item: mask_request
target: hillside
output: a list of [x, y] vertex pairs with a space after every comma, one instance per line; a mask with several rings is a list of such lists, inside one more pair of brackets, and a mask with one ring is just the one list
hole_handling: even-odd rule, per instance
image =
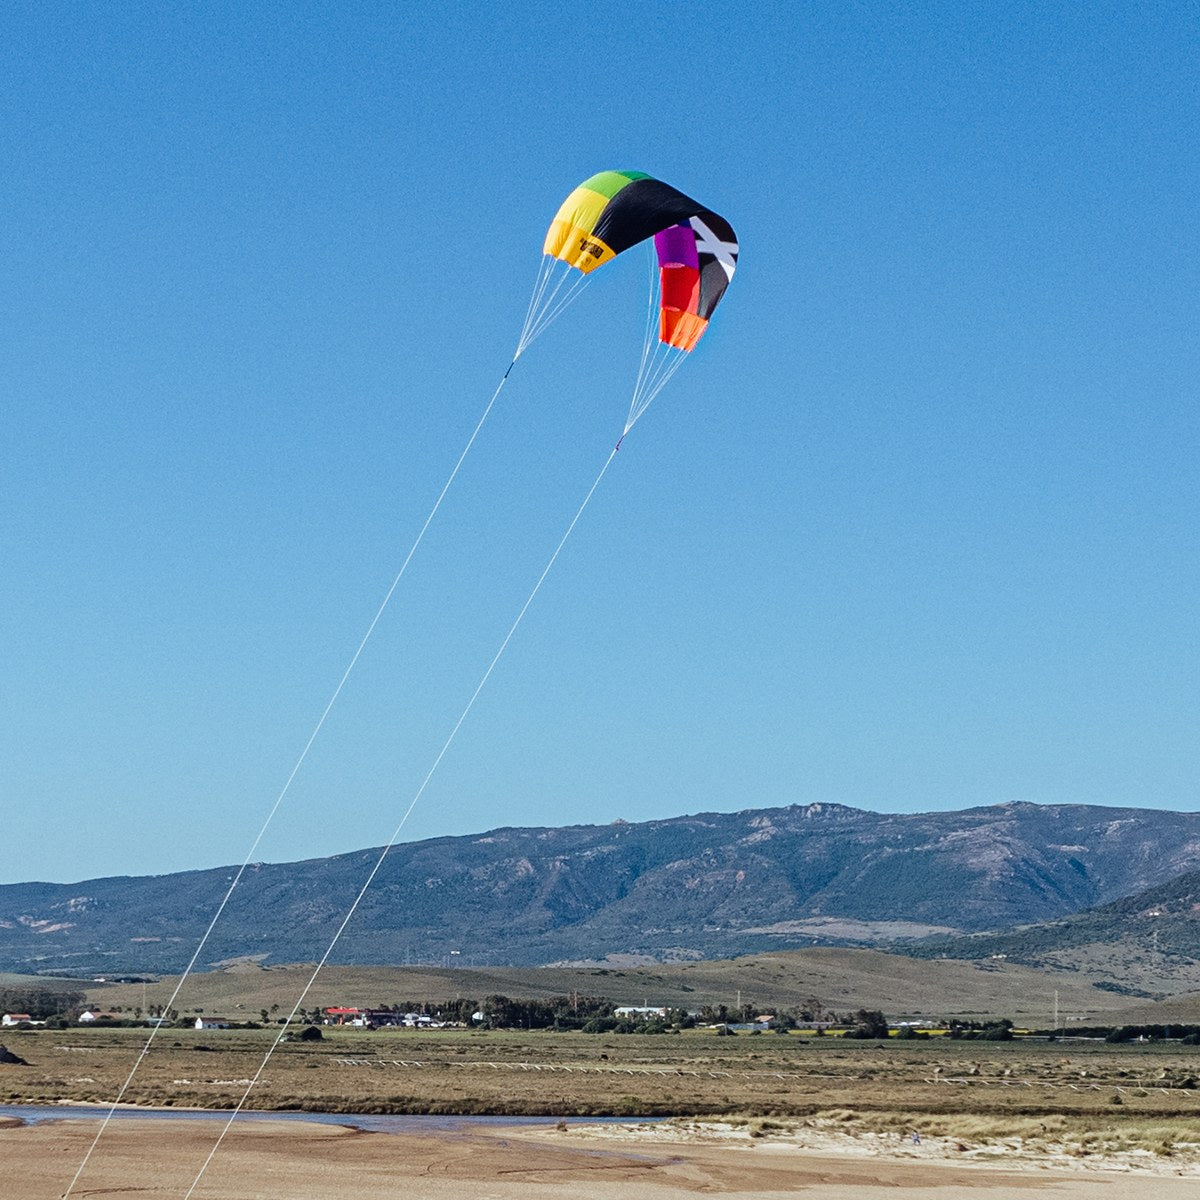
[[[1200, 814], [1018, 803], [949, 813], [880, 814], [834, 805], [813, 805], [597, 826], [495, 830], [478, 836], [434, 839], [395, 847], [339, 945], [333, 961], [349, 963], [459, 962], [466, 965], [591, 961], [629, 952], [661, 960], [713, 958], [815, 944], [874, 944], [938, 933], [964, 933], [1051, 920], [1155, 886], [1200, 864]], [[229, 867], [152, 877], [99, 879], [73, 884], [31, 883], [0, 886], [0, 970], [85, 973], [178, 970], [186, 962], [234, 873]], [[319, 959], [378, 854], [365, 851], [291, 864], [257, 864], [246, 873], [206, 950], [202, 966], [245, 955], [276, 962]]]
[[[1057, 989], [1064, 1011], [1101, 1020], [1111, 1011], [1128, 1009], [1129, 1001], [1074, 973], [1056, 973], [1009, 963], [925, 962], [872, 950], [841, 948], [815, 948], [726, 960], [619, 967], [453, 969], [421, 967], [329, 967], [320, 974], [307, 1006], [431, 1003], [458, 996], [480, 999], [490, 994], [542, 999], [571, 994], [602, 996], [623, 1004], [646, 1004], [695, 1009], [703, 1005], [735, 1007], [738, 999], [765, 1008], [806, 1006], [815, 998], [828, 1011], [878, 1008], [893, 1016], [918, 1015], [983, 1019], [1000, 1015], [1047, 1025]], [[288, 1012], [311, 975], [311, 965], [268, 967], [243, 963], [192, 977], [177, 1004], [181, 1011], [255, 1015], [262, 1008]], [[134, 1008], [167, 1003], [177, 979], [166, 977], [152, 983], [93, 986], [88, 995], [96, 1005]]]
[[1007, 930], [954, 938], [934, 938], [912, 948], [914, 955], [953, 958], [999, 958], [1034, 966], [1090, 972], [1110, 977], [1114, 990], [1140, 997], [1176, 991], [1187, 985], [1200, 991], [1200, 871], [1191, 871], [1133, 895], [1053, 921]]

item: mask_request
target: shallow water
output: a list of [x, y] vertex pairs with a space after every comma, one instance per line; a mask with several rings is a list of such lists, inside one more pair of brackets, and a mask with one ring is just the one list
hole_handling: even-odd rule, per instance
[[[491, 1115], [397, 1114], [370, 1114], [243, 1110], [237, 1117], [238, 1123], [254, 1121], [297, 1121], [344, 1126], [371, 1132], [398, 1133], [439, 1133], [485, 1126], [553, 1127], [562, 1122], [569, 1124], [587, 1124], [646, 1123], [660, 1118], [648, 1118], [576, 1117]], [[0, 1118], [17, 1118], [29, 1124], [66, 1119], [103, 1119], [109, 1112], [108, 1105], [0, 1105]], [[112, 1112], [112, 1119], [208, 1120], [228, 1121], [230, 1110], [161, 1109], [150, 1108], [120, 1108]]]

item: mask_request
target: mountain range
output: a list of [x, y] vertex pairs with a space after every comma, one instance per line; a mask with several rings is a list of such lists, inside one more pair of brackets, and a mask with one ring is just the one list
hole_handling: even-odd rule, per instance
[[[888, 815], [828, 803], [596, 826], [517, 828], [403, 844], [393, 848], [329, 961], [358, 964], [436, 963], [533, 965], [635, 955], [661, 960], [701, 959], [813, 945], [928, 945], [947, 957], [1022, 952], [1015, 942], [968, 936], [1050, 921], [1076, 938], [1075, 914], [1107, 904], [1115, 916], [1144, 904], [1133, 896], [1200, 870], [1200, 813], [1019, 802], [952, 812]], [[232, 867], [155, 876], [105, 878], [70, 884], [30, 883], [0, 885], [0, 971], [86, 974], [179, 970], [187, 963], [235, 873]], [[321, 859], [249, 867], [216, 927], [200, 966], [244, 956], [277, 963], [320, 959], [379, 854], [372, 849]], [[1025, 929], [1006, 937], [1038, 937]]]

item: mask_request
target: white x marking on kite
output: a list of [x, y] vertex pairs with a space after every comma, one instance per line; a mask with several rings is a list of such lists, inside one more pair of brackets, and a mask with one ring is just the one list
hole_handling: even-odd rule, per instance
[[722, 242], [717, 236], [700, 218], [694, 216], [689, 220], [697, 236], [697, 252], [710, 254], [720, 262], [730, 280], [732, 278], [736, 265], [738, 246], [737, 242]]

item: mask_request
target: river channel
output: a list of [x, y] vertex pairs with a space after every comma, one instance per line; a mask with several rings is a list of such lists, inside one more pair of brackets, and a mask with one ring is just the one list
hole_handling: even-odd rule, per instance
[[[575, 1117], [488, 1115], [400, 1114], [370, 1114], [244, 1110], [236, 1116], [239, 1123], [258, 1121], [291, 1121], [344, 1126], [369, 1132], [419, 1134], [429, 1134], [483, 1127], [553, 1127], [563, 1122], [569, 1125], [584, 1124], [617, 1124], [642, 1123], [659, 1119], [602, 1117]], [[28, 1124], [67, 1119], [104, 1119], [110, 1112], [108, 1106], [68, 1105], [0, 1105], [0, 1120], [16, 1118]], [[229, 1110], [165, 1109], [124, 1107], [112, 1111], [112, 1119], [191, 1120], [229, 1121]]]

